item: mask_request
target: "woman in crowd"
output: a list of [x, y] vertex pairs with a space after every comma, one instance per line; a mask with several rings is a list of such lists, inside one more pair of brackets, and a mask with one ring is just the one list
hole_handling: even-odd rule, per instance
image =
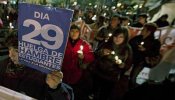
[[[83, 84], [84, 85], [88, 83], [83, 83], [83, 81], [84, 77], [83, 77], [85, 70], [84, 70], [86, 66], [83, 66], [92, 62], [94, 59], [93, 51], [90, 44], [84, 40], [83, 41], [80, 37], [80, 28], [77, 26], [73, 24], [70, 29], [69, 40], [68, 38], [67, 46], [65, 52], [64, 58], [62, 66], [62, 71], [64, 75], [63, 82], [67, 83], [68, 84], [73, 88], [75, 96], [75, 100], [85, 100], [83, 95], [84, 95], [85, 90], [82, 88], [84, 88]], [[87, 96], [86, 97], [87, 99]]]
[[121, 23], [120, 19], [120, 15], [116, 14], [112, 16], [109, 23], [108, 24], [110, 25], [105, 26], [100, 28], [98, 33], [97, 34], [95, 38], [98, 43], [97, 47], [95, 48], [97, 49], [107, 41], [108, 41], [108, 40], [114, 31], [121, 26], [120, 23]]
[[127, 87], [125, 86], [123, 87], [123, 91], [121, 91], [120, 90], [116, 85], [121, 85], [124, 83], [120, 82], [122, 83], [118, 82], [124, 77], [124, 73], [131, 67], [132, 53], [131, 49], [128, 43], [128, 30], [122, 26], [114, 31], [113, 35], [109, 40], [109, 41], [102, 46], [97, 52], [97, 59], [94, 63], [93, 65], [94, 69], [93, 71], [94, 89], [93, 94], [94, 92], [94, 100], [116, 100], [116, 98], [120, 98], [121, 94], [120, 96], [118, 95], [119, 91], [121, 92], [124, 92], [125, 91]]
[[149, 80], [141, 85], [135, 88], [128, 91], [125, 95], [123, 99], [124, 100], [160, 100], [164, 99], [169, 100], [174, 100], [175, 98], [175, 70], [175, 59], [174, 61], [175, 55], [175, 47], [173, 47], [173, 48], [167, 51], [164, 55], [160, 63], [150, 70], [149, 75]]
[[48, 74], [47, 75], [41, 72], [26, 66], [19, 63], [18, 58], [18, 41], [17, 36], [13, 35], [11, 35], [6, 39], [6, 43], [9, 49], [9, 57], [10, 57], [9, 61], [1, 62], [2, 63], [8, 63], [6, 64], [0, 64], [5, 66], [1, 66], [0, 77], [0, 85], [1, 85], [16, 91], [27, 95], [39, 100], [74, 100], [74, 97], [72, 88], [62, 82], [63, 75], [61, 71], [54, 71]]
[[157, 25], [153, 23], [148, 23], [146, 24], [145, 24], [142, 30], [140, 35], [136, 36], [129, 41], [130, 44], [132, 48], [133, 52], [133, 68], [131, 72], [131, 76], [130, 87], [133, 88], [137, 86], [139, 84], [136, 84], [136, 78], [140, 71], [145, 67], [151, 68], [155, 66], [155, 65], [159, 63], [161, 57], [160, 52], [160, 47], [161, 45], [159, 40], [154, 38], [154, 32], [156, 31], [157, 27]]

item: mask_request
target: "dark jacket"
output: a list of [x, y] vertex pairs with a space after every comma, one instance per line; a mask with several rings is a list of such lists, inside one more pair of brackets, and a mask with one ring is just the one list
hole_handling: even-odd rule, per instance
[[133, 27], [142, 28], [143, 26], [144, 25], [139, 22], [135, 22], [137, 23], [133, 23], [131, 26]]
[[[3, 69], [0, 74], [0, 85], [1, 85], [10, 89], [14, 90], [18, 92], [23, 93], [31, 97], [35, 98], [39, 100], [72, 100], [74, 99], [73, 94], [72, 88], [63, 83], [60, 84], [57, 88], [58, 89], [52, 89], [47, 85], [45, 81], [46, 76], [47, 75], [41, 72], [25, 66], [20, 67], [15, 65], [11, 62], [10, 63], [8, 62], [6, 66], [1, 66], [1, 69]], [[0, 63], [5, 63], [4, 61]]]
[[[132, 51], [130, 46], [126, 44], [124, 46], [114, 47], [112, 43], [111, 45], [111, 42], [107, 42], [109, 43], [104, 44], [102, 48], [98, 51], [97, 57], [98, 57], [95, 63], [96, 63], [95, 65], [96, 69], [95, 73], [101, 77], [106, 79], [109, 80], [115, 81], [119, 79], [117, 78], [121, 78], [119, 77], [124, 74], [124, 72], [128, 70], [131, 66], [132, 60]], [[111, 54], [106, 56], [103, 56], [103, 54], [101, 54], [103, 50], [104, 49], [108, 49], [112, 51], [115, 51], [115, 55]], [[121, 60], [122, 60], [124, 68], [120, 68], [118, 64], [115, 63], [115, 56], [117, 55]]]
[[[133, 64], [136, 65], [142, 63], [140, 62], [145, 62], [145, 57], [155, 57], [160, 55], [160, 47], [161, 45], [159, 40], [155, 39], [154, 38], [154, 37], [149, 36], [146, 38], [144, 40], [142, 35], [138, 35], [140, 36], [137, 36], [131, 39], [129, 42], [132, 48], [133, 52]], [[144, 42], [143, 47], [147, 50], [143, 51], [140, 51], [138, 46], [142, 43], [140, 42]]]

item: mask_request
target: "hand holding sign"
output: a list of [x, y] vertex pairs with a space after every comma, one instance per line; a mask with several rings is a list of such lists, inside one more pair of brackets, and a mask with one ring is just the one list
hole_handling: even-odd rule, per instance
[[48, 74], [47, 73], [46, 82], [48, 84], [50, 88], [55, 89], [56, 89], [58, 85], [62, 82], [63, 74], [61, 71], [54, 71], [52, 72]]

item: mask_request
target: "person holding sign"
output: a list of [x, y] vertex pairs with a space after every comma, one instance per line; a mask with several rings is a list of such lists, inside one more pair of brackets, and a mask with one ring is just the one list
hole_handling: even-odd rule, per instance
[[82, 82], [85, 78], [83, 77], [86, 67], [87, 66], [83, 66], [90, 63], [93, 61], [94, 61], [94, 56], [92, 48], [90, 44], [84, 40], [83, 41], [80, 37], [80, 28], [77, 26], [73, 24], [70, 29], [69, 36], [69, 40], [68, 40], [66, 49], [63, 61], [62, 67], [62, 71], [64, 75], [63, 82], [67, 83], [68, 84], [73, 88], [75, 96], [75, 100], [86, 100], [81, 98], [81, 97], [85, 91], [85, 90], [81, 88], [83, 88], [85, 87], [81, 85], [88, 84]]
[[18, 41], [17, 36], [13, 35], [11, 35], [6, 39], [6, 43], [9, 49], [9, 58], [10, 56], [9, 62], [5, 65], [7, 66], [2, 66], [0, 67], [4, 67], [3, 70], [0, 71], [0, 85], [4, 86], [8, 88], [24, 94], [32, 97], [38, 100], [74, 100], [74, 97], [72, 88], [62, 82], [63, 74], [61, 71], [54, 71], [48, 74], [47, 75], [39, 71], [34, 69], [20, 64], [18, 58], [18, 48], [17, 50], [18, 45]]

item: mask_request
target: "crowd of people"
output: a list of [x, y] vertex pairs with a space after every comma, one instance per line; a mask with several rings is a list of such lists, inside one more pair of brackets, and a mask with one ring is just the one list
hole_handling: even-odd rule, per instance
[[[118, 100], [139, 99], [140, 95], [146, 100], [144, 97], [148, 96], [147, 100], [152, 100], [161, 94], [161, 98], [168, 96], [169, 97], [173, 97], [175, 90], [175, 85], [174, 77], [168, 80], [168, 74], [171, 68], [174, 68], [175, 64], [173, 61], [174, 57], [170, 57], [171, 62], [165, 61], [166, 57], [160, 53], [161, 43], [159, 39], [155, 39], [154, 34], [157, 28], [168, 26], [171, 24], [167, 21], [168, 15], [166, 14], [161, 17], [161, 18], [154, 22], [147, 22], [148, 15], [144, 13], [138, 14], [136, 20], [131, 20], [130, 16], [121, 16], [121, 14], [116, 12], [111, 14], [108, 18], [101, 14], [97, 16], [97, 20], [93, 20], [93, 17], [96, 13], [92, 10], [87, 11], [84, 17], [79, 9], [75, 9], [71, 25], [69, 32], [69, 36], [62, 65], [61, 70], [52, 72], [48, 74], [45, 74], [41, 72], [28, 67], [25, 65], [21, 65], [18, 61], [18, 44], [17, 33], [10, 35], [6, 38], [4, 42], [9, 51], [9, 58], [6, 59], [0, 62], [0, 85], [4, 86], [11, 89], [30, 96], [39, 100]], [[142, 84], [139, 84], [135, 81], [138, 75], [145, 67], [151, 69], [150, 79], [146, 82]], [[89, 41], [82, 38], [82, 22], [92, 30], [88, 34], [94, 33], [93, 40]], [[130, 36], [129, 26], [133, 27], [142, 28], [140, 34], [132, 38]], [[173, 66], [167, 70], [166, 75], [162, 76], [160, 81], [157, 82], [160, 73], [156, 73], [157, 69], [161, 72], [160, 66]], [[145, 91], [153, 91], [157, 93], [149, 92]], [[168, 56], [171, 56], [170, 52]], [[81, 52], [79, 51], [81, 48]]]

